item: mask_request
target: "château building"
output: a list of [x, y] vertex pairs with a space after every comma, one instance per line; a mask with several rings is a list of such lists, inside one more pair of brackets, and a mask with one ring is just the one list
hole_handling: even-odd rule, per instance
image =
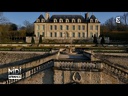
[[42, 35], [44, 39], [70, 39], [68, 38], [77, 39], [88, 39], [95, 35], [98, 36], [100, 35], [100, 23], [98, 19], [92, 14], [93, 15], [89, 16], [89, 13], [86, 13], [84, 17], [81, 15], [52, 15], [50, 18], [50, 15], [47, 11], [45, 14], [45, 19], [44, 16], [42, 14], [38, 17], [34, 23], [34, 33], [36, 37], [37, 38], [41, 36], [39, 35]]

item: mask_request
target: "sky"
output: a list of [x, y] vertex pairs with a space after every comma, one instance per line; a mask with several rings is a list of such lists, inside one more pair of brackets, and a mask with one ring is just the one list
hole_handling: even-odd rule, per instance
[[[3, 16], [4, 16], [9, 19], [9, 21], [18, 25], [23, 26], [23, 22], [26, 20], [30, 22], [31, 23], [32, 23], [38, 18], [40, 14], [43, 14], [44, 18], [45, 16], [45, 12], [3, 12]], [[93, 15], [91, 14], [95, 15], [95, 16], [101, 23], [102, 24], [108, 19], [112, 17], [116, 18], [116, 16], [120, 16], [124, 14], [124, 12], [89, 12], [89, 16]], [[66, 15], [80, 15], [84, 16], [86, 12], [49, 12], [50, 16], [55, 15], [63, 15], [61, 14]]]

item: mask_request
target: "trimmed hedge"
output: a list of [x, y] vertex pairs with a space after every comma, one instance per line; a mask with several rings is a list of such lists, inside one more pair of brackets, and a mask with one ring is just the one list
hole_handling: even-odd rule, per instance
[[103, 35], [107, 37], [110, 37], [110, 40], [115, 40], [124, 41], [128, 41], [127, 35], [128, 37], [128, 32], [122, 31], [119, 32], [106, 32], [100, 33]]

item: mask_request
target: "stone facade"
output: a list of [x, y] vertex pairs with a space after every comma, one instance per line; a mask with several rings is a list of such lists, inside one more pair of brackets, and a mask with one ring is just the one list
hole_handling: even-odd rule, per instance
[[46, 17], [44, 18], [45, 17], [41, 14], [34, 23], [34, 34], [39, 38], [41, 34], [44, 38], [45, 39], [85, 39], [92, 38], [92, 35], [96, 34], [98, 37], [100, 34], [100, 23], [97, 18], [93, 15], [92, 14], [89, 18], [89, 13], [86, 13], [84, 18], [82, 15], [54, 15], [50, 17], [49, 13], [46, 13]]

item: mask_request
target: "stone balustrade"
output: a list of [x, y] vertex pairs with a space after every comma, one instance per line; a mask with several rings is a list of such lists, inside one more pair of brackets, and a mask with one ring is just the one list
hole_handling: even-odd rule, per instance
[[128, 71], [125, 70], [115, 65], [109, 61], [101, 58], [100, 59], [98, 58], [99, 59], [95, 58], [98, 57], [92, 52], [94, 51], [88, 51], [86, 52], [84, 51], [85, 56], [90, 57], [91, 61], [95, 61], [100, 60], [103, 62], [102, 65], [103, 71], [105, 68], [105, 71], [110, 72], [108, 73], [115, 75], [113, 76], [117, 76], [117, 78], [120, 78], [118, 79], [122, 81], [120, 82], [128, 83]]
[[[50, 53], [38, 56], [36, 56], [36, 57], [24, 60], [22, 62], [20, 61], [21, 62], [16, 62], [5, 65], [1, 65], [0, 68], [0, 76], [5, 79], [9, 78], [8, 77], [8, 68], [12, 68], [13, 67], [17, 68], [21, 67], [21, 71], [24, 72], [30, 69], [31, 68], [38, 66], [42, 64], [46, 64], [44, 63], [47, 62], [53, 59], [56, 59], [56, 55], [57, 57], [58, 52], [54, 52], [56, 53]], [[12, 80], [9, 81], [12, 82]], [[24, 78], [24, 73], [23, 76]], [[6, 73], [6, 77], [5, 75]]]
[[38, 73], [46, 69], [50, 68], [54, 66], [53, 60], [51, 60], [35, 67], [30, 69], [27, 71], [22, 73], [21, 76], [22, 74], [22, 79], [16, 80], [18, 79], [11, 79], [13, 80], [9, 79], [3, 82], [3, 84], [11, 84], [16, 83], [31, 76], [33, 76], [33, 75]]
[[124, 70], [117, 67], [109, 63], [104, 61], [103, 65], [104, 63], [104, 67], [105, 71], [106, 71], [116, 76], [117, 76], [118, 79], [123, 82], [128, 84], [128, 72], [124, 71]]
[[59, 60], [57, 61], [58, 60], [54, 61], [54, 66], [56, 69], [65, 70], [79, 70], [83, 71], [81, 70], [87, 71], [91, 71], [89, 70], [94, 71], [101, 71], [103, 68], [102, 62], [98, 61], [93, 61], [95, 62], [91, 61], [81, 62], [82, 61], [77, 62], [71, 61], [61, 61]]

